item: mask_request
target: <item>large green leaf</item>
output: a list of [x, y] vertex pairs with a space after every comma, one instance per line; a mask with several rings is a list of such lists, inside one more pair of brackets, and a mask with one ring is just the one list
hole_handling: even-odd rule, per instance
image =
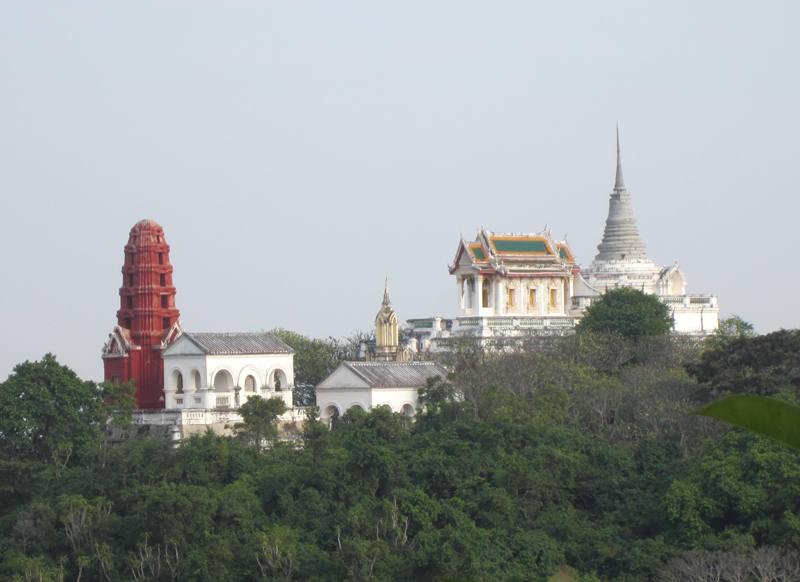
[[717, 419], [778, 441], [800, 450], [800, 407], [784, 402], [770, 398], [750, 395], [735, 395], [721, 399], [693, 413]]

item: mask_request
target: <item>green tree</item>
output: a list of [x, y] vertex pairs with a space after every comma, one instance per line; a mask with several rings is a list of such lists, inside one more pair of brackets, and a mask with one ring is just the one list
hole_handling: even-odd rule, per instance
[[315, 403], [314, 388], [332, 372], [342, 361], [356, 359], [359, 345], [367, 337], [362, 334], [355, 334], [349, 338], [342, 340], [334, 338], [323, 339], [311, 338], [292, 331], [281, 329], [277, 329], [272, 332], [281, 339], [294, 350], [294, 367], [295, 385], [294, 396], [296, 405], [305, 406]]
[[58, 363], [53, 354], [46, 354], [39, 362], [25, 362], [16, 366], [12, 374], [0, 386], [0, 453], [7, 458], [57, 462], [65, 464], [70, 458], [86, 451], [88, 447], [97, 443], [107, 419], [102, 390], [93, 382], [81, 380], [71, 369]]
[[618, 335], [625, 338], [634, 340], [648, 336], [668, 335], [672, 327], [672, 320], [668, 307], [653, 295], [627, 287], [622, 287], [607, 291], [587, 309], [577, 328], [578, 333], [589, 332]]
[[687, 370], [706, 388], [705, 399], [713, 399], [720, 395], [732, 393], [770, 395], [775, 394], [785, 389], [790, 389], [796, 394], [800, 393], [800, 330], [780, 330], [768, 334], [751, 337], [746, 335], [728, 340], [717, 347], [703, 351], [698, 361], [687, 366]]
[[278, 432], [277, 425], [277, 419], [287, 410], [284, 401], [279, 397], [274, 397], [266, 400], [258, 396], [251, 396], [238, 410], [244, 422], [234, 425], [239, 436], [254, 444], [257, 450], [261, 449], [264, 440], [271, 440], [277, 437]]
[[730, 342], [737, 339], [753, 337], [756, 335], [752, 324], [746, 321], [737, 315], [733, 315], [730, 317], [720, 320], [718, 329], [709, 337], [704, 341], [704, 348], [709, 349], [721, 349]]
[[99, 384], [101, 391], [102, 407], [101, 411], [108, 420], [108, 424], [109, 428], [124, 429], [130, 428], [132, 421], [132, 416], [133, 412], [136, 408], [135, 389], [135, 385], [133, 381], [129, 381], [124, 383], [110, 382], [104, 382]]

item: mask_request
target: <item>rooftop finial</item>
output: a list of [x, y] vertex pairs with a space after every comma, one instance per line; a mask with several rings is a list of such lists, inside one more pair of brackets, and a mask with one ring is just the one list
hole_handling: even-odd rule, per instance
[[621, 158], [621, 154], [619, 134], [619, 127], [617, 123], [616, 129], [616, 133], [617, 161], [615, 181], [614, 190], [625, 190], [625, 187], [622, 169]]
[[388, 275], [385, 279], [385, 287], [384, 291], [383, 304], [386, 305], [390, 305], [389, 291], [388, 286]]

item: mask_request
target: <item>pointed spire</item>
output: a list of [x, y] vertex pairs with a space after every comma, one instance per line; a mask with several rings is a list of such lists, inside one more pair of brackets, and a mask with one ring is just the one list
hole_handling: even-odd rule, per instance
[[391, 303], [389, 295], [388, 282], [388, 276], [386, 276], [385, 281], [385, 285], [383, 301], [383, 305], [390, 305]]
[[621, 153], [619, 133], [619, 126], [617, 123], [616, 130], [616, 149], [617, 153], [616, 158], [616, 172], [614, 190], [618, 191], [625, 190], [625, 187], [622, 169], [621, 157]]
[[649, 261], [644, 244], [641, 239], [635, 221], [630, 193], [626, 189], [622, 173], [619, 130], [617, 125], [616, 139], [617, 143], [617, 162], [615, 184], [609, 200], [609, 211], [602, 240], [598, 247], [598, 253], [595, 257], [595, 263], [611, 261]]

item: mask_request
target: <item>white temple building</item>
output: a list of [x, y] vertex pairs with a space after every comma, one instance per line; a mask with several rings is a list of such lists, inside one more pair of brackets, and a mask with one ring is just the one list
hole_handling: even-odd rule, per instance
[[[560, 335], [573, 328], [577, 321], [572, 308], [575, 274], [577, 270], [572, 253], [566, 241], [556, 241], [549, 232], [526, 234], [507, 233], [499, 234], [481, 228], [474, 242], [460, 241], [449, 271], [456, 279], [458, 316], [437, 337], [471, 337], [483, 339], [500, 338], [523, 334]], [[437, 321], [414, 320], [414, 336], [419, 336], [422, 344], [427, 346], [431, 339], [422, 330], [435, 330]]]
[[316, 388], [316, 400], [320, 413], [320, 419], [332, 426], [340, 416], [355, 406], [366, 411], [378, 406], [387, 406], [391, 411], [410, 417], [415, 416], [419, 400], [418, 390], [425, 387], [430, 379], [435, 377], [446, 378], [447, 372], [441, 365], [431, 362], [410, 361], [416, 350], [416, 342], [401, 347], [397, 314], [391, 305], [387, 282], [382, 303], [375, 320], [375, 348], [365, 353], [366, 361], [344, 361], [325, 379]]
[[320, 412], [320, 419], [332, 423], [351, 408], [356, 407], [366, 411], [378, 406], [386, 406], [393, 412], [400, 413], [408, 417], [415, 416], [419, 400], [418, 391], [426, 386], [429, 379], [435, 377], [446, 378], [446, 370], [438, 364], [431, 362], [372, 362], [343, 362], [324, 380], [316, 388], [316, 397]]
[[714, 332], [719, 327], [719, 309], [716, 295], [687, 294], [686, 277], [676, 264], [666, 267], [658, 266], [649, 258], [636, 226], [630, 194], [624, 185], [618, 132], [616, 175], [603, 237], [591, 267], [580, 269], [567, 242], [554, 240], [549, 231], [532, 234], [496, 234], [481, 228], [474, 242], [460, 241], [450, 272], [455, 278], [457, 294], [457, 316], [452, 319], [438, 317], [408, 320], [408, 333], [417, 339], [422, 350], [446, 349], [453, 338], [471, 337], [482, 341], [510, 337], [561, 335], [573, 329], [589, 306], [607, 290], [622, 286], [635, 288], [655, 295], [670, 308], [675, 332], [702, 337]]

